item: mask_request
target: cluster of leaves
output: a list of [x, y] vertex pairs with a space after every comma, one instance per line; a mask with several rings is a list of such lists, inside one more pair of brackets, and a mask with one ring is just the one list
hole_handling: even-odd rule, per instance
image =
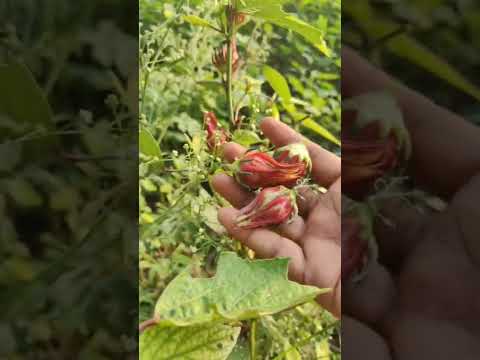
[[[339, 50], [340, 2], [304, 1], [302, 5], [287, 3], [284, 9], [297, 14], [291, 18], [281, 10], [285, 1], [240, 1], [248, 20], [237, 33], [238, 51], [242, 60], [242, 67], [236, 76], [233, 94], [242, 122], [239, 128], [228, 122], [229, 113], [223, 84], [211, 61], [215, 49], [226, 39], [212, 28], [219, 28], [220, 7], [217, 1], [160, 1], [140, 0], [140, 166], [139, 170], [140, 268], [140, 322], [155, 316], [161, 324], [144, 332], [142, 355], [148, 358], [152, 343], [162, 346], [166, 357], [177, 339], [193, 338], [178, 348], [196, 358], [209, 357], [223, 359], [231, 352], [231, 359], [246, 359], [251, 349], [251, 333], [255, 334], [257, 357], [264, 359], [295, 359], [338, 358], [338, 322], [312, 301], [316, 291], [301, 288], [302, 296], [294, 298], [296, 285], [285, 280], [286, 263], [282, 260], [252, 262], [240, 259], [249, 253], [227, 235], [217, 219], [217, 208], [229, 204], [210, 189], [210, 179], [213, 174], [226, 169], [222, 160], [208, 150], [202, 120], [204, 111], [215, 111], [222, 127], [231, 133], [233, 140], [247, 146], [270, 146], [258, 130], [258, 122], [266, 115], [278, 117], [328, 148], [337, 151], [340, 118], [339, 71]], [[286, 298], [294, 297], [282, 305], [278, 303], [282, 296], [268, 297], [266, 283], [248, 280], [248, 275], [258, 280], [272, 276], [270, 285], [277, 283]], [[196, 340], [206, 343], [203, 348], [195, 345]], [[290, 307], [306, 301], [304, 305], [285, 311]], [[251, 291], [250, 297], [242, 298], [244, 292]], [[171, 325], [190, 325], [181, 329]], [[308, 27], [298, 18], [314, 25]], [[162, 343], [162, 339], [169, 339], [170, 345]], [[254, 12], [258, 15], [255, 21], [251, 19]], [[189, 333], [199, 334], [192, 338]]]
[[0, 328], [0, 358], [61, 358], [100, 359], [124, 356], [135, 351], [136, 344], [137, 250], [136, 218], [137, 210], [130, 194], [137, 188], [137, 161], [135, 151], [137, 140], [136, 102], [137, 85], [130, 73], [136, 73], [136, 24], [129, 26], [124, 22], [136, 8], [119, 5], [119, 1], [109, 1], [72, 4], [59, 0], [45, 2], [25, 1], [2, 1], [0, 5], [0, 116], [0, 302], [2, 309]]
[[478, 105], [480, 98], [480, 83], [474, 80], [479, 79], [480, 51], [480, 43], [478, 39], [480, 12], [480, 4], [474, 1], [460, 1], [438, 0], [394, 2], [396, 1], [384, 1], [362, 0], [353, 2], [345, 2], [342, 29], [343, 41], [361, 52], [375, 63], [400, 78], [409, 86], [427, 95], [440, 104], [462, 115], [476, 123], [480, 123], [480, 109]]

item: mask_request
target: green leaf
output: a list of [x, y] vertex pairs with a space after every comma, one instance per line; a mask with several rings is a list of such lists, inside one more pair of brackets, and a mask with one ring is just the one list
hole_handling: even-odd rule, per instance
[[183, 16], [183, 20], [191, 24], [196, 26], [207, 27], [214, 29], [215, 29], [215, 26], [206, 20], [194, 15], [185, 15], [187, 16]]
[[291, 100], [291, 94], [288, 83], [284, 76], [276, 70], [271, 67], [266, 65], [263, 69], [263, 74], [265, 78], [276, 93], [281, 97], [282, 101], [286, 104], [290, 104]]
[[276, 25], [293, 31], [299, 34], [316, 47], [320, 52], [329, 57], [331, 53], [325, 42], [322, 31], [305, 22], [293, 15], [284, 11], [282, 7], [287, 0], [245, 0], [241, 2], [239, 10], [252, 16], [257, 17], [270, 22]]
[[235, 344], [240, 332], [240, 327], [235, 327], [218, 324], [209, 324], [204, 326], [184, 327], [167, 327], [155, 326], [147, 328], [140, 336], [139, 345], [140, 349], [139, 353], [142, 360], [170, 360], [175, 359], [206, 360], [225, 360], [231, 352]]
[[235, 345], [227, 360], [250, 360], [250, 352], [249, 345], [246, 338], [240, 338]]
[[255, 144], [261, 143], [262, 141], [258, 135], [253, 131], [248, 130], [238, 129], [233, 133], [232, 140], [237, 143], [243, 146], [248, 148]]
[[276, 313], [314, 299], [318, 295], [330, 290], [303, 285], [287, 280], [287, 272], [289, 259], [283, 258], [268, 260], [244, 260], [232, 252], [222, 252], [219, 258], [216, 275], [211, 278], [191, 278], [190, 269], [186, 269], [169, 284], [160, 298], [155, 308], [155, 317], [159, 318], [161, 324], [182, 326], [198, 324], [214, 321], [237, 321]]
[[43, 198], [38, 192], [31, 184], [31, 183], [21, 178], [17, 178], [15, 179], [5, 180], [2, 186], [7, 192], [13, 200], [19, 207], [28, 208], [40, 207], [43, 203]]
[[[52, 113], [47, 100], [43, 92], [37, 84], [32, 74], [24, 64], [14, 60], [8, 63], [0, 65], [0, 113], [6, 115], [15, 121], [23, 124], [36, 125], [40, 125], [47, 129], [52, 127]], [[32, 127], [27, 127], [26, 130], [30, 131]]]
[[153, 136], [146, 128], [140, 130], [139, 137], [139, 146], [140, 152], [144, 154], [145, 155], [155, 157], [160, 157], [161, 153], [159, 145]]
[[340, 141], [329, 131], [325, 128], [310, 118], [308, 118], [302, 122], [302, 125], [307, 128], [313, 131], [319, 135], [337, 145], [340, 145]]
[[[435, 75], [480, 101], [480, 89], [461, 74], [452, 66], [423, 45], [407, 34], [399, 34], [386, 41], [385, 46], [389, 51], [400, 57], [405, 59]], [[389, 20], [383, 20], [383, 17], [378, 16], [367, 0], [354, 1], [346, 2], [342, 8], [355, 20], [356, 24], [362, 28], [370, 37], [380, 39], [393, 33], [399, 29], [399, 25], [393, 21]]]

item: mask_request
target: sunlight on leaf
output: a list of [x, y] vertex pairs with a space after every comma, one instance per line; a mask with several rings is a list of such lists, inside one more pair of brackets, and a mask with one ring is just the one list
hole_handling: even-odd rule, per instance
[[[409, 61], [435, 75], [461, 90], [480, 100], [480, 89], [467, 79], [452, 66], [416, 40], [407, 34], [400, 34], [391, 38], [385, 44], [386, 48], [396, 55]], [[367, 0], [358, 0], [354, 1], [346, 2], [343, 7], [344, 11], [354, 19], [357, 25], [361, 27], [369, 36], [379, 39], [398, 30], [399, 24], [392, 21], [382, 20], [377, 15]]]
[[312, 300], [318, 295], [329, 291], [329, 289], [320, 289], [310, 286], [306, 286], [287, 280], [288, 259], [284, 258], [265, 260], [245, 260], [230, 252], [222, 252], [219, 258], [216, 275], [211, 278], [191, 278], [190, 269], [185, 270], [168, 285], [156, 305], [155, 314], [165, 326], [171, 325], [184, 326], [222, 320], [235, 321], [258, 317], [264, 315], [273, 314]]
[[209, 324], [204, 326], [184, 327], [172, 327], [166, 328], [159, 326], [154, 326], [146, 329], [140, 336], [140, 348], [139, 355], [142, 360], [182, 359], [199, 360], [223, 360], [227, 358], [231, 352], [235, 344], [240, 332], [240, 327], [236, 327], [217, 324]]
[[285, 104], [289, 104], [291, 101], [291, 93], [287, 81], [282, 74], [278, 72], [278, 71], [271, 67], [266, 65], [263, 69], [263, 74], [266, 79], [275, 92], [280, 96], [282, 100]]
[[310, 118], [308, 118], [302, 122], [302, 125], [335, 144], [340, 146], [340, 142], [332, 133], [322, 126]]
[[287, 0], [245, 0], [240, 7], [240, 11], [244, 12], [252, 16], [257, 17], [270, 22], [276, 25], [293, 31], [301, 35], [327, 57], [331, 56], [331, 52], [325, 42], [322, 31], [310, 25], [293, 15], [284, 11], [282, 6]]

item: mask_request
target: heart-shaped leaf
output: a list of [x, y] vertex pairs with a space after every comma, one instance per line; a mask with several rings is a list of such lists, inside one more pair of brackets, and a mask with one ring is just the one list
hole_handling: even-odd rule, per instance
[[301, 285], [287, 279], [288, 259], [282, 258], [263, 260], [246, 260], [239, 257], [234, 252], [222, 252], [219, 258], [216, 275], [211, 278], [191, 278], [190, 269], [186, 269], [169, 284], [158, 301], [155, 310], [155, 318], [160, 319], [159, 323], [166, 326], [170, 325], [185, 326], [205, 323], [215, 321], [237, 321], [276, 313], [312, 300], [319, 294], [329, 291], [329, 289], [319, 289], [315, 287]]
[[223, 360], [227, 358], [231, 352], [235, 344], [240, 332], [240, 327], [236, 327], [219, 324], [208, 324], [210, 325], [186, 327], [169, 327], [153, 326], [146, 329], [140, 336], [139, 345], [140, 349], [139, 353], [142, 360], [169, 360], [176, 359], [205, 360]]

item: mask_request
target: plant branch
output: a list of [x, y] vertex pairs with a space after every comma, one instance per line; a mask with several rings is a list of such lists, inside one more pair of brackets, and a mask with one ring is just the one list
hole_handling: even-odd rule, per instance
[[227, 8], [227, 68], [226, 91], [228, 112], [229, 116], [229, 120], [231, 124], [235, 124], [234, 110], [233, 99], [233, 50], [232, 43], [235, 36], [234, 29], [234, 17], [232, 13], [233, 9], [231, 3]]
[[251, 360], [255, 360], [256, 356], [256, 333], [257, 321], [256, 319], [252, 319], [250, 325], [250, 339], [249, 337], [250, 345], [250, 358]]
[[157, 324], [158, 323], [158, 319], [156, 318], [151, 318], [139, 324], [139, 333], [141, 334], [148, 328]]

